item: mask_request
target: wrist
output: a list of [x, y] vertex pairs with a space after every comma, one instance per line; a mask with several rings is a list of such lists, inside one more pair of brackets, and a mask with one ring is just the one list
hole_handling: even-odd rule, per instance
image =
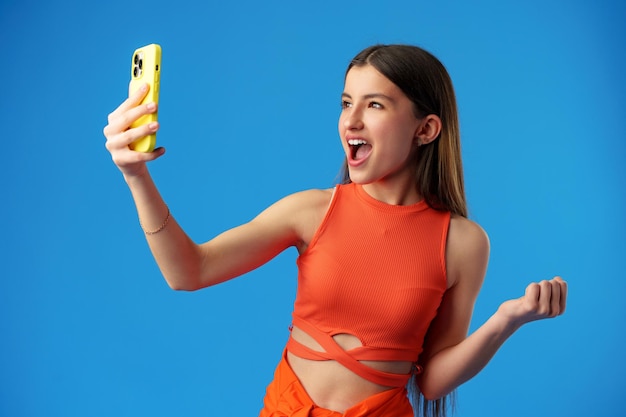
[[505, 312], [502, 308], [499, 308], [490, 318], [489, 320], [492, 324], [498, 333], [509, 336], [515, 332], [522, 325], [510, 315]]
[[144, 165], [144, 169], [139, 170], [135, 172], [123, 172], [123, 177], [126, 183], [130, 186], [142, 184], [146, 182], [146, 180], [150, 181], [150, 176], [149, 172]]

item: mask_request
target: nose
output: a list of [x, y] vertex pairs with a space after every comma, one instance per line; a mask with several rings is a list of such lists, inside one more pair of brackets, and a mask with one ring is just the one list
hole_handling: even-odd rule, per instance
[[361, 112], [354, 108], [352, 108], [347, 111], [344, 111], [343, 118], [343, 128], [350, 130], [358, 130], [363, 128], [363, 122]]

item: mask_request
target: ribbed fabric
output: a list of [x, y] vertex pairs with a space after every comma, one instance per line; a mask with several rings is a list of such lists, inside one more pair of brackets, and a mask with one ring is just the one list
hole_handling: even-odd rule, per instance
[[[396, 382], [387, 380], [356, 361], [369, 360], [393, 360], [417, 362], [428, 326], [434, 317], [446, 289], [445, 250], [450, 213], [433, 210], [424, 202], [406, 206], [388, 205], [369, 196], [360, 185], [348, 184], [337, 187], [326, 216], [306, 250], [297, 260], [299, 268], [298, 287], [293, 315], [295, 325], [301, 328], [311, 326], [328, 336], [324, 337], [312, 329], [305, 330], [324, 347], [326, 352], [314, 352], [290, 338], [287, 349], [298, 356], [315, 360], [334, 359], [371, 381], [391, 386], [400, 386], [408, 380], [409, 375], [402, 375]], [[328, 337], [342, 333], [350, 334], [359, 338], [363, 346], [347, 351], [353, 363], [328, 346]], [[365, 369], [357, 370], [351, 369], [355, 361]]]

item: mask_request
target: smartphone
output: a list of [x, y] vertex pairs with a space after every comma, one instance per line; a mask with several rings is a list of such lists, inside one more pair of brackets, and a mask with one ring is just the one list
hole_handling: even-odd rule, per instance
[[[151, 44], [137, 49], [133, 52], [131, 64], [131, 71], [130, 94], [133, 94], [143, 83], [148, 83], [150, 87], [148, 92], [141, 104], [152, 102], [158, 103], [159, 96], [161, 63], [161, 47], [157, 44]], [[130, 146], [131, 149], [141, 152], [152, 152], [156, 145], [156, 134], [152, 134], [134, 141]], [[144, 115], [132, 124], [131, 128], [137, 127], [157, 120], [157, 113]]]

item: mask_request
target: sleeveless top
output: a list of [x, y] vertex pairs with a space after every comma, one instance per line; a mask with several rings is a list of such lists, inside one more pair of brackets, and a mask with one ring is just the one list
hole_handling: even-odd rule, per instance
[[[326, 215], [307, 248], [298, 258], [298, 286], [293, 313], [293, 324], [314, 338], [326, 351], [315, 351], [290, 337], [286, 349], [298, 357], [315, 360], [335, 360], [366, 380], [385, 386], [405, 386], [412, 374], [396, 374], [376, 370], [359, 362], [363, 360], [382, 361], [408, 361], [417, 363], [427, 329], [435, 316], [447, 287], [445, 261], [445, 252], [450, 213], [432, 209], [423, 201], [407, 206], [390, 205], [377, 200], [367, 194], [359, 184], [337, 185]], [[363, 346], [344, 351], [331, 336], [338, 334], [349, 334], [357, 337]]]

